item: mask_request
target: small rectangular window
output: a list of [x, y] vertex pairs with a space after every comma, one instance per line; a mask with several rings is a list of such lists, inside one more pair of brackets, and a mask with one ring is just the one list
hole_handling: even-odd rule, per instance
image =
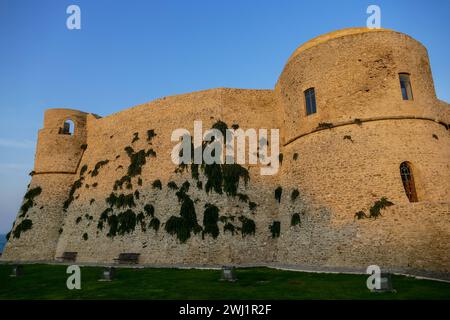
[[308, 89], [304, 92], [306, 105], [306, 114], [309, 115], [316, 113], [316, 105], [315, 92], [314, 88], [309, 88], [311, 89]]
[[413, 100], [412, 87], [411, 89], [410, 75], [406, 73], [400, 73], [399, 75], [401, 91], [402, 93], [403, 100]]

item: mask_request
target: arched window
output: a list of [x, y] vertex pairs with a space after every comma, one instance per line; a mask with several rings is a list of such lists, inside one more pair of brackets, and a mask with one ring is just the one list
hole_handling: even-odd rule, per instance
[[399, 76], [400, 84], [403, 100], [413, 100], [413, 96], [411, 84], [410, 79], [410, 75], [406, 73], [400, 73]]
[[75, 126], [73, 121], [69, 119], [64, 122], [62, 130], [60, 130], [61, 135], [62, 134], [73, 135], [74, 133]]
[[306, 115], [310, 115], [311, 114], [316, 113], [316, 105], [315, 92], [314, 88], [310, 88], [305, 91], [304, 91], [306, 107]]
[[403, 162], [400, 166], [400, 173], [405, 192], [410, 202], [418, 202], [413, 173], [411, 166], [408, 162]]

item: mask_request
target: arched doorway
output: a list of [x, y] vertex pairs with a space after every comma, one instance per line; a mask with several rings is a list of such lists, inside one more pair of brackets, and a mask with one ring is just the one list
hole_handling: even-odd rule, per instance
[[418, 200], [416, 190], [413, 173], [412, 168], [409, 162], [403, 162], [400, 166], [400, 173], [405, 192], [410, 202], [418, 202]]

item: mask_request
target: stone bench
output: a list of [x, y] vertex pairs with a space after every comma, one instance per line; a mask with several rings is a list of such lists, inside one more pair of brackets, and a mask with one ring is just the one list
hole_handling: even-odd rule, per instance
[[137, 264], [139, 259], [140, 253], [120, 253], [118, 257], [119, 258], [114, 259], [115, 262], [119, 264]]
[[73, 262], [75, 261], [77, 256], [77, 252], [63, 252], [63, 253], [61, 257], [57, 257], [57, 260], [63, 262]]

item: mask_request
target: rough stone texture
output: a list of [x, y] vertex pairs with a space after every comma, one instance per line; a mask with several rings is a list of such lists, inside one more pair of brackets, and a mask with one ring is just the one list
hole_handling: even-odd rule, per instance
[[[450, 109], [448, 104], [436, 98], [426, 48], [407, 35], [387, 30], [347, 29], [316, 38], [296, 50], [287, 63], [274, 90], [215, 89], [158, 99], [103, 118], [73, 110], [51, 109], [45, 113], [44, 128], [40, 130], [33, 178], [30, 187], [41, 186], [42, 191], [27, 215], [33, 222], [32, 229], [22, 233], [20, 239], [10, 238], [2, 255], [2, 260], [53, 260], [65, 251], [78, 251], [78, 261], [86, 263], [111, 263], [121, 252], [140, 252], [140, 263], [159, 265], [205, 265], [266, 263], [348, 268], [364, 268], [371, 264], [398, 270], [423, 270], [450, 273], [450, 141], [449, 137]], [[175, 143], [170, 140], [173, 129], [185, 128], [193, 132], [193, 120], [203, 120], [203, 131], [219, 120], [243, 128], [279, 128], [281, 132], [283, 162], [277, 176], [260, 176], [259, 165], [247, 165], [251, 179], [246, 187], [242, 180], [238, 190], [258, 205], [252, 213], [247, 203], [235, 198], [199, 190], [190, 172], [177, 173], [169, 155]], [[140, 175], [132, 178], [132, 189], [117, 190], [116, 194], [140, 191], [133, 212], [140, 213], [148, 202], [155, 207], [155, 216], [162, 222], [158, 233], [148, 227], [144, 232], [138, 224], [132, 233], [111, 238], [96, 226], [101, 214], [108, 206], [105, 200], [113, 191], [114, 182], [126, 174], [130, 160], [124, 149], [130, 145], [135, 151], [153, 149], [157, 157], [148, 157]], [[170, 180], [180, 186], [185, 180], [190, 182], [189, 196], [194, 200], [198, 222], [202, 226], [204, 206], [208, 202], [219, 207], [221, 216], [235, 216], [234, 225], [241, 226], [236, 217], [242, 215], [256, 221], [256, 234], [245, 236], [223, 231], [224, 223], [219, 222], [220, 235], [215, 239], [197, 233], [183, 244], [164, 230], [164, 224], [172, 215], [179, 216], [180, 204], [175, 193], [166, 186]], [[419, 202], [411, 204], [405, 194], [399, 172], [399, 165], [408, 160], [413, 167]], [[355, 212], [366, 211], [383, 196], [395, 204], [383, 210], [380, 218], [355, 220]], [[398, 75], [402, 71], [410, 74], [414, 101], [402, 101]], [[305, 115], [304, 89], [315, 87], [318, 112], [310, 116]], [[65, 211], [63, 206], [71, 187], [81, 176], [81, 167], [88, 167], [69, 207]], [[77, 125], [73, 136], [57, 134], [63, 122], [69, 118]], [[273, 221], [281, 221], [280, 238], [272, 238], [269, 228]], [[279, 185], [283, 188], [281, 203], [275, 201], [274, 192]], [[301, 224], [290, 226], [293, 212], [301, 215]], [[91, 176], [95, 165], [104, 159], [109, 161], [98, 169], [98, 175]], [[152, 128], [157, 135], [151, 142], [147, 141], [147, 132]], [[299, 189], [300, 196], [293, 202], [289, 196], [294, 189]], [[151, 188], [155, 179], [161, 179], [162, 190]], [[318, 129], [319, 123], [332, 123], [332, 129]], [[132, 143], [133, 135], [137, 132], [140, 139]], [[355, 124], [355, 119], [361, 119], [362, 125]], [[205, 186], [205, 178], [201, 173], [200, 178]], [[80, 147], [87, 144], [85, 152]]]

